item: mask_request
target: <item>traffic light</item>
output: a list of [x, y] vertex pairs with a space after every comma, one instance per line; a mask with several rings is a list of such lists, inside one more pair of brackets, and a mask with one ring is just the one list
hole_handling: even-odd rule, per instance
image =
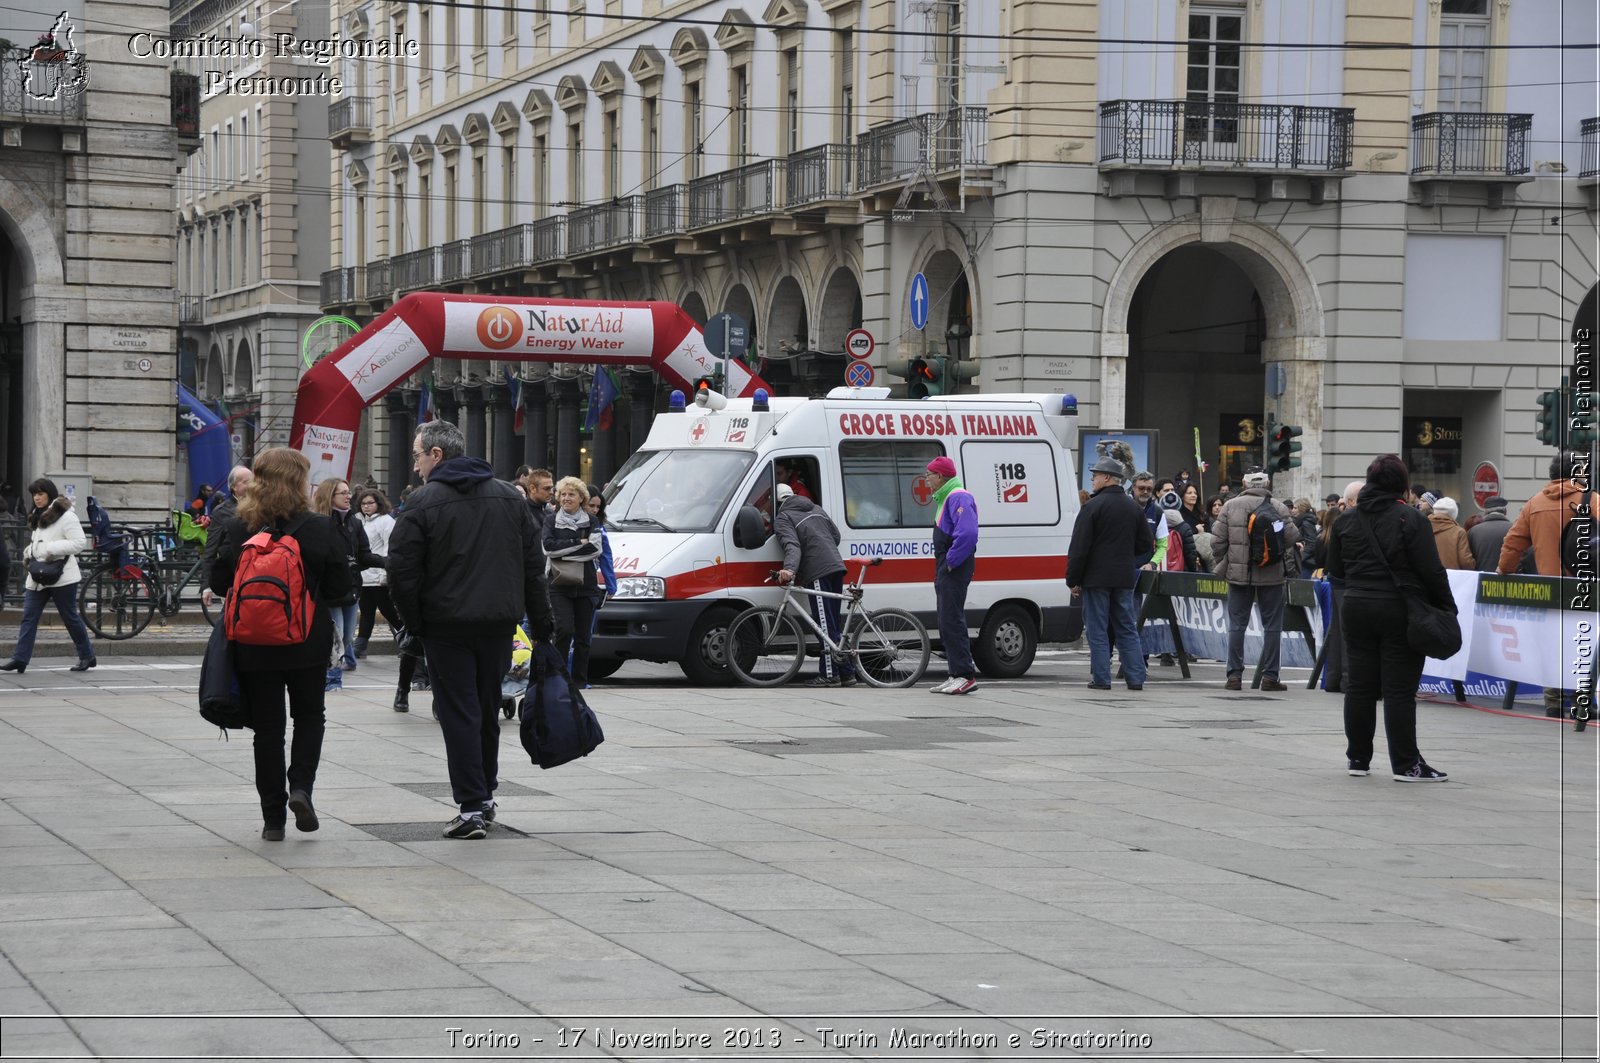
[[1562, 436], [1562, 392], [1558, 390], [1543, 392], [1538, 397], [1539, 411], [1537, 415], [1537, 437], [1540, 442], [1552, 446], [1559, 446]]
[[912, 358], [908, 380], [908, 394], [910, 398], [918, 399], [940, 396], [943, 392], [942, 380], [944, 359], [940, 357]]
[[1271, 437], [1271, 446], [1272, 467], [1274, 471], [1283, 472], [1300, 467], [1302, 463], [1298, 454], [1304, 448], [1294, 438], [1303, 435], [1304, 429], [1300, 426], [1288, 424], [1278, 424]]

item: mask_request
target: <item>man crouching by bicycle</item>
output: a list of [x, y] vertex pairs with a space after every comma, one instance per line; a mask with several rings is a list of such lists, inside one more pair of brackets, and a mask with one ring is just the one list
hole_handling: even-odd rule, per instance
[[[796, 581], [801, 586], [836, 595], [841, 594], [846, 569], [839, 551], [840, 533], [831, 518], [810, 499], [796, 494], [788, 483], [779, 483], [775, 491], [779, 509], [773, 526], [784, 548], [783, 567], [777, 574], [780, 585]], [[832, 654], [824, 650], [820, 656], [819, 675], [805, 685], [821, 687], [852, 686], [857, 682], [852, 665], [835, 661]], [[814, 618], [836, 644], [840, 641], [840, 598], [809, 595]]]

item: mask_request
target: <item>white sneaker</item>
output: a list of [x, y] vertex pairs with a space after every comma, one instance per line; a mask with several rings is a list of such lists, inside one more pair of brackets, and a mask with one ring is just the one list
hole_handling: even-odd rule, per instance
[[943, 694], [947, 693], [957, 684], [962, 681], [955, 676], [951, 676], [942, 682], [931, 687], [929, 692]]

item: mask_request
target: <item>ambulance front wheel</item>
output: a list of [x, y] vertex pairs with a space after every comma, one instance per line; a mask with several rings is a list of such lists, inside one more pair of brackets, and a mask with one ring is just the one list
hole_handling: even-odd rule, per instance
[[1034, 661], [1038, 640], [1038, 631], [1032, 616], [1019, 604], [1002, 604], [989, 611], [973, 649], [974, 662], [986, 677], [1000, 679], [1016, 678], [1026, 673]]
[[702, 614], [692, 627], [680, 667], [692, 684], [705, 686], [731, 684], [735, 679], [727, 666], [727, 638], [729, 626], [738, 612], [731, 608], [712, 608]]
[[619, 657], [591, 657], [588, 668], [588, 676], [591, 681], [607, 679], [616, 673], [624, 663], [624, 659]]

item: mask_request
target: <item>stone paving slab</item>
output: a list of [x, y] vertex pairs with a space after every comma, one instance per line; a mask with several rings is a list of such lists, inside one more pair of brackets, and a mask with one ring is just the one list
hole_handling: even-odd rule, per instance
[[[1453, 781], [1424, 788], [1344, 775], [1339, 699], [1314, 692], [1225, 694], [1213, 665], [1187, 683], [1156, 668], [1144, 693], [1083, 696], [1083, 656], [1055, 653], [1021, 681], [988, 684], [957, 702], [915, 691], [699, 690], [666, 668], [630, 665], [591, 695], [609, 739], [591, 758], [549, 773], [528, 764], [509, 726], [502, 745], [501, 823], [487, 845], [438, 837], [451, 812], [442, 746], [421, 692], [408, 715], [390, 711], [394, 661], [372, 658], [334, 695], [316, 797], [323, 830], [261, 841], [248, 738], [221, 743], [192, 710], [195, 657], [148, 659], [108, 647], [90, 674], [44, 657], [23, 676], [0, 676], [0, 1053], [4, 1058], [573, 1056], [553, 1048], [582, 1025], [590, 1058], [1112, 1058], [1141, 1048], [1082, 1040], [1090, 1034], [1148, 1036], [1143, 1051], [1171, 1058], [1595, 1058], [1597, 739], [1550, 722], [1427, 703], [1418, 712], [1423, 746]], [[889, 1048], [893, 1036], [947, 1036], [957, 1029], [1000, 1042]], [[783, 1044], [735, 1047], [714, 1034], [777, 1029]], [[714, 1041], [673, 1052], [649, 1039], [675, 1029]]]

